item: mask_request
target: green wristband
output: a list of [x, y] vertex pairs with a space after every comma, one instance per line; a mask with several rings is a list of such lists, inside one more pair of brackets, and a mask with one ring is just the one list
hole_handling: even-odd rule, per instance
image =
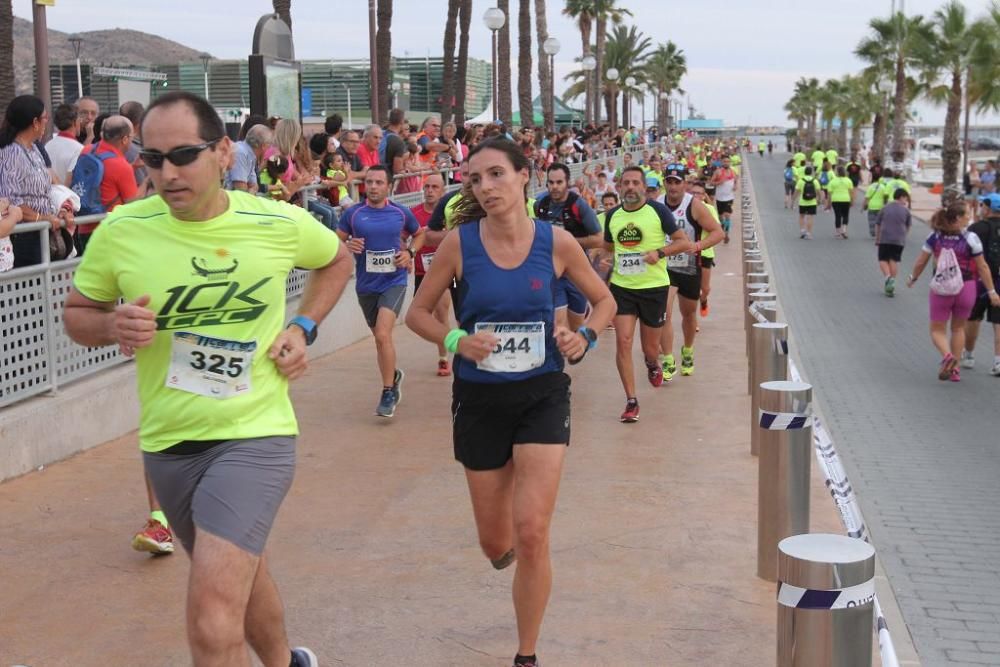
[[444, 343], [444, 347], [448, 352], [453, 354], [457, 353], [458, 343], [460, 339], [469, 335], [466, 331], [457, 328], [452, 330], [445, 336]]

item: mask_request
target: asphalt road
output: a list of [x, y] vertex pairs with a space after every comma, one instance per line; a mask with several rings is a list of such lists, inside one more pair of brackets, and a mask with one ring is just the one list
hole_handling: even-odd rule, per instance
[[[963, 369], [961, 383], [941, 382], [935, 377], [939, 358], [928, 337], [928, 270], [919, 285], [908, 291], [901, 279], [895, 299], [886, 298], [865, 216], [858, 206], [851, 211], [850, 240], [834, 239], [833, 212], [819, 212], [812, 242], [798, 238], [797, 213], [783, 209], [782, 169], [789, 155], [777, 154], [771, 158], [749, 158], [770, 264], [803, 373], [810, 382], [860, 500], [862, 510], [924, 665], [1000, 664], [1000, 463], [1000, 379], [988, 375], [992, 359], [992, 333], [983, 329], [973, 371]], [[918, 222], [910, 233], [900, 274], [906, 277], [929, 230]]]

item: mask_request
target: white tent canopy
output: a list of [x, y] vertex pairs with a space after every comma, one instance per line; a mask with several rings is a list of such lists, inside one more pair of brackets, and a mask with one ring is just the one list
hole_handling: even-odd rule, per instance
[[492, 123], [496, 117], [493, 110], [492, 101], [484, 111], [474, 118], [468, 119], [465, 122], [466, 126], [477, 125], [475, 124], [487, 125]]

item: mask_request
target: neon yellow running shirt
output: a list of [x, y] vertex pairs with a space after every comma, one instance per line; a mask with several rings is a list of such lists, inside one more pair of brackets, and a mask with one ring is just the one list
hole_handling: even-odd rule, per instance
[[666, 258], [652, 264], [646, 263], [643, 254], [664, 248], [670, 235], [678, 230], [673, 214], [665, 205], [649, 199], [640, 209], [630, 212], [619, 206], [608, 212], [604, 229], [605, 242], [613, 244], [614, 257], [610, 282], [623, 288], [632, 289], [645, 289], [669, 286]]
[[131, 301], [147, 293], [152, 299], [147, 307], [156, 314], [157, 330], [152, 345], [136, 350], [137, 383], [141, 406], [139, 442], [144, 451], [157, 452], [185, 440], [215, 440], [298, 434], [298, 428], [288, 391], [288, 382], [267, 354], [272, 343], [285, 326], [286, 277], [294, 267], [314, 269], [328, 265], [338, 252], [339, 238], [303, 209], [243, 192], [228, 192], [229, 207], [222, 215], [204, 222], [185, 222], [175, 219], [159, 195], [119, 206], [97, 227], [73, 281], [79, 293], [96, 302], [112, 303], [121, 298]]

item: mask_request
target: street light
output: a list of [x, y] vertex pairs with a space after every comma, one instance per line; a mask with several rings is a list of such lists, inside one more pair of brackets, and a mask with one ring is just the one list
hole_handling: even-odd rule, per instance
[[76, 34], [71, 34], [68, 39], [72, 46], [75, 54], [76, 70], [78, 93], [78, 99], [83, 97], [81, 65], [80, 55], [83, 38]]
[[199, 57], [203, 63], [204, 83], [205, 95], [205, 99], [209, 101], [209, 79], [208, 68], [209, 62], [212, 58], [212, 56], [206, 52], [202, 52]]
[[393, 94], [393, 107], [396, 108], [398, 107], [398, 95], [403, 85], [398, 81], [393, 81], [391, 85], [391, 89]]
[[492, 110], [494, 118], [498, 116], [497, 63], [497, 31], [502, 28], [506, 21], [506, 17], [503, 11], [496, 7], [492, 7], [487, 9], [483, 16], [483, 20], [486, 27], [492, 32], [492, 80], [491, 84], [492, 94]]
[[636, 80], [633, 76], [629, 76], [625, 80], [626, 89], [623, 93], [623, 100], [624, 104], [623, 111], [623, 125], [631, 126], [631, 113], [632, 109], [631, 105], [632, 101], [631, 98], [632, 90], [636, 84]]
[[347, 98], [348, 124], [347, 129], [352, 131], [353, 127], [352, 110], [351, 93], [351, 89], [348, 83], [342, 83], [341, 85], [346, 89], [347, 93]]
[[612, 83], [611, 88], [611, 100], [609, 117], [609, 121], [611, 125], [611, 131], [614, 132], [617, 128], [617, 112], [616, 105], [617, 89], [615, 84], [620, 74], [618, 69], [612, 67], [606, 70], [605, 76]]
[[[554, 37], [549, 37], [543, 43], [543, 51], [549, 56], [550, 72], [550, 86], [549, 95], [552, 119], [552, 125], [555, 125], [554, 119], [555, 113], [554, 88], [554, 57], [559, 51], [561, 46], [559, 40]], [[543, 117], [544, 122], [550, 120]], [[522, 118], [522, 125], [524, 121]], [[547, 130], [551, 128], [546, 127]]]
[[[596, 58], [589, 53], [585, 53], [581, 60], [581, 66], [586, 73], [585, 78], [587, 81], [586, 89], [587, 93], [585, 100], [586, 104], [585, 108], [586, 112], [585, 114], [586, 122], [591, 123], [595, 123], [599, 120], [593, 114], [594, 104], [594, 100], [591, 98], [593, 82], [590, 73], [596, 69]], [[598, 97], [597, 91], [593, 90], [594, 97]]]

